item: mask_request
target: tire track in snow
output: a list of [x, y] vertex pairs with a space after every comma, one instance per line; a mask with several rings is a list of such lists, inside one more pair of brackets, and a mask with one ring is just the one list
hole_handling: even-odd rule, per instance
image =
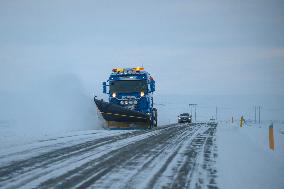
[[142, 130], [134, 131], [116, 136], [102, 138], [73, 146], [57, 150], [42, 154], [38, 156], [29, 158], [24, 160], [13, 162], [8, 163], [8, 165], [2, 166], [0, 169], [0, 187], [8, 187], [16, 188], [27, 185], [30, 187], [32, 184], [35, 188], [38, 184], [36, 182], [40, 183], [45, 181], [49, 179], [48, 176], [52, 177], [56, 177], [58, 174], [62, 174], [75, 168], [83, 164], [99, 157], [119, 148], [127, 145], [132, 142], [137, 140], [141, 140], [152, 135], [156, 133], [157, 134], [168, 127], [157, 130]]
[[[141, 140], [135, 141], [121, 148], [115, 150], [99, 158], [89, 162], [57, 178], [52, 179], [40, 185], [44, 188], [54, 187], [54, 183], [59, 182], [55, 187], [62, 188], [68, 188], [72, 187], [81, 188], [85, 188], [90, 186], [94, 184], [95, 182], [100, 180], [101, 178], [109, 173], [113, 173], [113, 169], [118, 166], [122, 164], [130, 159], [135, 155], [140, 155], [144, 154], [149, 151], [148, 147], [152, 147], [156, 145], [156, 144], [160, 142], [163, 144], [163, 140], [168, 139], [171, 135], [175, 137], [174, 132], [178, 130], [174, 127], [167, 127], [166, 129], [158, 130], [151, 132], [153, 134]], [[105, 186], [100, 186], [102, 188], [103, 187]]]
[[[185, 141], [189, 134], [191, 135], [197, 131], [199, 127], [189, 127], [191, 128], [177, 126], [179, 127], [174, 128], [174, 132], [169, 135], [165, 133], [162, 133], [163, 137], [158, 139], [159, 142], [152, 141], [147, 145], [152, 149], [143, 148], [130, 159], [126, 160], [122, 165], [120, 165], [113, 170], [113, 172], [119, 172], [119, 174], [114, 174], [110, 173], [106, 175], [97, 183], [91, 186], [94, 188], [143, 188], [143, 182], [146, 188], [147, 182], [154, 178], [156, 173], [153, 169], [159, 170], [157, 172], [168, 164], [171, 159], [171, 157], [175, 156], [176, 150], [180, 146], [183, 141]], [[120, 183], [115, 182], [116, 180], [120, 180]], [[154, 142], [154, 144], [151, 143]]]
[[0, 165], [0, 187], [3, 188], [124, 188], [206, 188], [218, 188], [215, 180], [217, 176], [217, 172], [215, 168], [215, 159], [217, 155], [215, 139], [216, 125], [196, 124], [189, 125], [183, 124], [178, 124], [152, 130], [128, 132], [113, 136], [108, 136], [80, 143], [70, 146], [54, 150], [4, 165]]
[[215, 188], [214, 189], [218, 188], [215, 179], [217, 176], [217, 171], [214, 166], [214, 159], [211, 155], [214, 148], [216, 144], [212, 142], [215, 140], [216, 126], [218, 125], [209, 125], [205, 126], [208, 128], [202, 133], [198, 133], [198, 135], [190, 142], [188, 146], [183, 153], [184, 153], [184, 159], [181, 165], [176, 172], [175, 177], [169, 188], [211, 188]]
[[[126, 139], [129, 137], [133, 137], [145, 133], [145, 131], [135, 131], [133, 132], [127, 133], [116, 136], [107, 137], [103, 138], [96, 139], [82, 143], [58, 149], [52, 151], [46, 152], [37, 156], [22, 160], [7, 162], [3, 167], [1, 164], [0, 171], [0, 186], [2, 186], [1, 182], [2, 183], [6, 181], [10, 182], [12, 178], [12, 180], [18, 180], [18, 176], [22, 178], [25, 174], [29, 175], [33, 175], [32, 171], [39, 169], [50, 167], [55, 164], [60, 163], [62, 161], [70, 159], [74, 156], [82, 156], [82, 154], [89, 152], [101, 146], [109, 144], [114, 143], [120, 140]], [[15, 154], [18, 156], [18, 153]], [[13, 159], [13, 157], [10, 158]]]

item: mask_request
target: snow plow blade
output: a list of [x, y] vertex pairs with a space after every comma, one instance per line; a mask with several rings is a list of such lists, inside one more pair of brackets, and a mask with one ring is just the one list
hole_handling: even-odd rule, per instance
[[94, 99], [95, 102], [102, 116], [105, 120], [106, 121], [109, 128], [114, 128], [112, 129], [119, 128], [123, 128], [127, 129], [128, 128], [148, 128], [150, 124], [150, 116], [146, 114], [136, 111], [125, 108], [120, 106], [116, 104], [106, 102], [102, 100]]

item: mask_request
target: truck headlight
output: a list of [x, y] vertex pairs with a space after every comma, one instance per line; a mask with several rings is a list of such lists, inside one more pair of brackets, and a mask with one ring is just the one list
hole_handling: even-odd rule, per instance
[[116, 97], [116, 93], [112, 93], [112, 97], [115, 98]]
[[142, 98], [145, 94], [143, 91], [141, 91], [140, 95]]

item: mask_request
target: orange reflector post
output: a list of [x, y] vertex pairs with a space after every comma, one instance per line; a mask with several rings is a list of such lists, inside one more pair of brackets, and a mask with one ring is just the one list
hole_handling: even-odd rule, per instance
[[275, 148], [274, 143], [274, 134], [273, 129], [273, 125], [272, 123], [269, 127], [269, 148], [274, 151], [274, 146]]
[[243, 126], [244, 119], [243, 116], [241, 116], [240, 123], [240, 127], [244, 127]]

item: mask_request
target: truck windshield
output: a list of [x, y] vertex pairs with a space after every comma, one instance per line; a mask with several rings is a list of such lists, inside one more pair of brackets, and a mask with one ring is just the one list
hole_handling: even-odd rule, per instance
[[142, 91], [147, 92], [147, 84], [146, 80], [121, 80], [119, 81], [110, 81], [110, 93], [119, 92], [123, 93], [136, 92], [140, 92]]

